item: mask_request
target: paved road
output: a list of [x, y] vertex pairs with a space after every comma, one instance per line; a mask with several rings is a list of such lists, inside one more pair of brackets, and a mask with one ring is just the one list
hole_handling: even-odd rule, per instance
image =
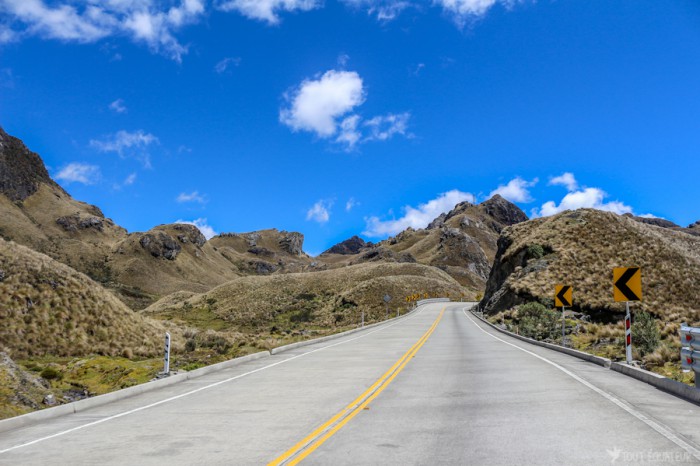
[[528, 464], [700, 464], [700, 408], [617, 373], [571, 357], [509, 338], [480, 324], [458, 304], [432, 304], [399, 321], [340, 339], [290, 351], [88, 411], [0, 434], [0, 464], [142, 465], [157, 464], [266, 464], [279, 458], [306, 464], [419, 464]]

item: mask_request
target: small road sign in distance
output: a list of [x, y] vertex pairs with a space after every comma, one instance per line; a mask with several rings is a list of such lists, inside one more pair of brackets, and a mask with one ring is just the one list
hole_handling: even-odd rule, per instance
[[573, 287], [568, 285], [555, 285], [555, 307], [571, 307], [573, 301], [572, 297], [573, 291]]
[[642, 301], [642, 292], [641, 269], [640, 267], [621, 267], [619, 268], [615, 268], [613, 272], [614, 298], [616, 302]]

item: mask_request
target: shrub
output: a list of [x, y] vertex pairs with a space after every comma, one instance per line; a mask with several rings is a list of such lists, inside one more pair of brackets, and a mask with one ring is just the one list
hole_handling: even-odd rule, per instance
[[185, 346], [185, 351], [187, 352], [191, 352], [195, 350], [196, 348], [196, 343], [194, 339], [192, 338], [191, 338], [187, 340]]
[[640, 312], [635, 314], [634, 322], [632, 325], [632, 342], [633, 344], [642, 356], [654, 352], [660, 344], [660, 332], [656, 323], [656, 320], [648, 312]]
[[559, 315], [555, 312], [548, 309], [543, 305], [537, 302], [532, 302], [522, 305], [518, 308], [519, 328], [520, 333], [524, 336], [539, 340], [546, 339], [553, 339], [557, 337], [560, 330], [559, 323]]
[[46, 367], [41, 371], [40, 376], [45, 379], [47, 380], [51, 380], [55, 379], [59, 380], [62, 379], [62, 375], [59, 371], [52, 367]]
[[527, 257], [533, 259], [539, 259], [543, 257], [544, 255], [544, 249], [542, 245], [538, 244], [532, 244], [528, 246], [527, 251]]

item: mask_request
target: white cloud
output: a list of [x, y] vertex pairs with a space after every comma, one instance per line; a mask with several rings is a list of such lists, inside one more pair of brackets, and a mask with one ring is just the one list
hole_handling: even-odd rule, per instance
[[510, 7], [514, 4], [524, 0], [433, 0], [434, 4], [440, 6], [449, 15], [450, 15], [458, 26], [463, 26], [471, 20], [482, 18], [493, 6], [500, 3], [506, 7]]
[[270, 24], [278, 24], [280, 21], [279, 12], [306, 11], [314, 9], [320, 6], [320, 2], [316, 0], [227, 0], [220, 3], [218, 7], [224, 11], [236, 11], [249, 18], [268, 22]]
[[458, 204], [465, 201], [471, 202], [475, 202], [475, 195], [457, 190], [451, 190], [424, 204], [420, 204], [417, 208], [410, 206], [404, 206], [404, 216], [398, 219], [382, 221], [377, 217], [370, 217], [366, 219], [366, 228], [363, 234], [370, 237], [383, 237], [397, 234], [410, 227], [416, 229], [425, 228], [431, 222], [441, 214], [451, 211]]
[[98, 166], [81, 163], [73, 162], [62, 168], [55, 176], [56, 179], [67, 183], [78, 182], [87, 185], [91, 185], [97, 183], [101, 177], [101, 173]]
[[175, 223], [183, 224], [187, 224], [196, 226], [205, 237], [208, 240], [217, 235], [218, 234], [207, 222], [207, 218], [198, 218], [191, 221], [178, 219]]
[[512, 202], [519, 202], [523, 203], [532, 202], [533, 200], [528, 188], [535, 186], [540, 181], [536, 178], [531, 181], [527, 181], [519, 177], [516, 177], [508, 182], [506, 185], [501, 185], [490, 193], [489, 197], [492, 197], [497, 194], [501, 195], [504, 198]]
[[241, 57], [226, 57], [220, 61], [215, 65], [214, 69], [217, 74], [222, 74], [229, 70], [233, 66], [239, 66], [241, 61]]
[[110, 102], [109, 109], [117, 113], [124, 113], [128, 112], [123, 99], [119, 98], [111, 103]]
[[613, 212], [617, 214], [631, 213], [634, 209], [619, 201], [604, 202], [604, 198], [608, 197], [607, 193], [598, 188], [585, 188], [580, 190], [569, 192], [561, 201], [558, 205], [553, 201], [549, 201], [543, 204], [539, 212], [540, 216], [550, 216], [566, 210], [575, 210], [581, 208], [591, 208], [606, 211]]
[[173, 34], [179, 29], [188, 24], [196, 23], [206, 10], [204, 0], [182, 0], [174, 6], [172, 1], [134, 0], [106, 0], [56, 1], [47, 3], [43, 0], [1, 0], [0, 5], [0, 12], [10, 16], [18, 28], [3, 32], [1, 36], [36, 36], [44, 38], [83, 43], [91, 43], [107, 37], [126, 36], [137, 42], [145, 42], [154, 52], [162, 53], [177, 61], [187, 52], [187, 48], [179, 43]]
[[372, 141], [385, 141], [397, 134], [412, 137], [407, 132], [407, 128], [410, 112], [396, 114], [390, 113], [365, 120], [357, 113], [352, 113], [356, 108], [364, 103], [366, 96], [362, 79], [357, 72], [337, 70], [330, 70], [315, 79], [306, 79], [296, 88], [285, 95], [289, 106], [280, 110], [280, 121], [295, 131], [308, 131], [323, 139], [328, 139], [334, 137], [334, 141], [344, 146], [349, 151], [353, 150], [357, 144]]
[[120, 157], [124, 157], [128, 155], [132, 155], [141, 160], [145, 167], [150, 167], [150, 156], [146, 150], [151, 144], [156, 144], [160, 143], [157, 137], [149, 133], [139, 130], [131, 132], [122, 130], [101, 140], [91, 140], [90, 145], [98, 150], [102, 152], [114, 152], [120, 155]]
[[342, 68], [344, 68], [348, 63], [351, 57], [347, 54], [340, 54], [337, 59], [338, 66]]
[[405, 112], [400, 114], [389, 114], [382, 116], [377, 116], [364, 122], [364, 125], [368, 127], [371, 130], [366, 140], [378, 140], [383, 141], [389, 139], [397, 134], [406, 136], [408, 123], [410, 116], [410, 112]]
[[304, 80], [288, 99], [292, 105], [280, 111], [280, 120], [295, 131], [304, 130], [314, 132], [320, 137], [325, 138], [333, 136], [337, 130], [338, 124], [337, 119], [364, 102], [365, 97], [362, 78], [355, 72], [330, 70], [315, 80]]
[[339, 133], [336, 139], [336, 142], [346, 145], [346, 150], [352, 150], [361, 139], [362, 135], [358, 130], [358, 124], [360, 121], [360, 116], [355, 114], [347, 117], [339, 124]]
[[565, 186], [569, 192], [576, 191], [578, 188], [578, 184], [573, 174], [569, 172], [566, 172], [561, 175], [556, 177], [551, 178], [549, 182], [550, 185], [558, 185]]
[[135, 173], [131, 173], [131, 174], [127, 176], [123, 183], [123, 185], [128, 186], [132, 185], [135, 183], [137, 176], [137, 174]]
[[352, 196], [346, 203], [346, 204], [345, 208], [346, 212], [350, 212], [353, 208], [359, 205], [359, 204]]
[[394, 19], [404, 10], [412, 6], [413, 6], [412, 2], [403, 0], [343, 0], [344, 3], [352, 7], [366, 9], [368, 14], [376, 16], [379, 21], [390, 21]]
[[184, 203], [195, 202], [201, 204], [205, 204], [207, 201], [206, 196], [201, 194], [197, 191], [194, 191], [190, 193], [181, 192], [177, 197], [176, 200], [179, 203]]
[[330, 218], [330, 209], [333, 203], [332, 201], [324, 200], [318, 200], [307, 212], [306, 219], [315, 221], [321, 224], [328, 222]]

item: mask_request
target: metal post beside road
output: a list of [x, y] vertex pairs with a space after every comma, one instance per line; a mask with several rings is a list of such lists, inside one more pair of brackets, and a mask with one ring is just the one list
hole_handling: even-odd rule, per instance
[[165, 337], [164, 363], [164, 375], [168, 375], [170, 371], [170, 357], [171, 339], [171, 335], [166, 332]]
[[625, 341], [626, 361], [629, 365], [632, 361], [632, 354], [631, 331], [631, 317], [629, 305], [629, 302], [626, 302], [625, 330]]

